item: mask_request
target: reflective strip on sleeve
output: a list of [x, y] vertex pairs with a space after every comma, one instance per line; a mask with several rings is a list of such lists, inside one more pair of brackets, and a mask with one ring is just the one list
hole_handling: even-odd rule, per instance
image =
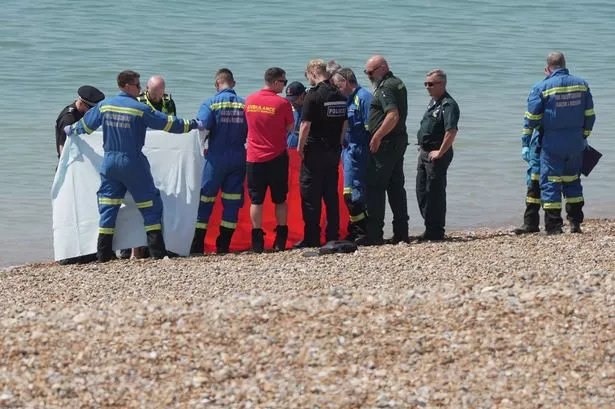
[[548, 89], [542, 92], [543, 97], [556, 94], [576, 92], [583, 91], [587, 91], [588, 87], [584, 85], [572, 85], [574, 86], [557, 87], [553, 87], [555, 88]]
[[595, 115], [594, 109], [593, 108], [591, 109], [585, 110], [584, 112], [584, 116], [591, 116]]
[[579, 177], [578, 175], [574, 175], [572, 176], [562, 176], [562, 182], [565, 183], [569, 183], [574, 181], [580, 178]]
[[[83, 117], [80, 121], [83, 127], [87, 134], [89, 134], [93, 133], [93, 130], [88, 127], [85, 123], [84, 119]], [[72, 126], [71, 128], [71, 132], [73, 130]]]
[[539, 204], [541, 203], [541, 199], [528, 196], [526, 196], [526, 203], [531, 204]]
[[205, 203], [211, 203], [215, 202], [215, 197], [216, 196], [212, 197], [201, 195], [199, 200]]
[[349, 194], [353, 193], [352, 192], [352, 187], [344, 187], [343, 189], [343, 193], [344, 195]]
[[548, 210], [552, 210], [561, 209], [562, 207], [561, 202], [543, 202], [543, 209]]
[[529, 119], [530, 120], [539, 120], [543, 118], [543, 114], [531, 114], [531, 113], [526, 111], [525, 114], [525, 118]]
[[102, 205], [121, 205], [123, 201], [123, 199], [119, 198], [115, 198], [99, 197], [98, 199], [98, 203]]
[[579, 203], [584, 202], [584, 200], [583, 196], [579, 196], [577, 197], [567, 197], [566, 199], [566, 203], [571, 204]]
[[163, 130], [163, 131], [167, 132], [171, 129], [174, 119], [174, 117], [170, 115], [169, 114], [167, 121], [167, 123]]
[[190, 124], [188, 120], [184, 119], [183, 122], [184, 120], [184, 133], [186, 133], [190, 131]]
[[530, 176], [530, 180], [535, 181], [539, 181], [540, 179], [540, 174], [534, 173], [533, 172]]
[[196, 225], [196, 229], [200, 229], [204, 230], [207, 229], [208, 223], [201, 222], [197, 222]]
[[230, 222], [222, 220], [220, 223], [221, 228], [222, 227], [225, 227], [230, 229], [234, 229], [237, 227], [237, 223]]
[[586, 137], [590, 136], [592, 131], [587, 129], [584, 129], [583, 134]]
[[223, 192], [221, 196], [223, 198], [221, 199], [234, 200], [240, 200], [241, 198], [241, 194], [237, 193], [238, 194], [229, 193], [225, 193]]
[[144, 208], [153, 207], [153, 200], [148, 200], [150, 201], [140, 202], [136, 203], [136, 207], [139, 208]]
[[146, 232], [158, 230], [161, 230], [161, 224], [155, 224], [151, 225], [147, 225], [145, 226], [145, 230]]
[[213, 111], [221, 109], [231, 108], [232, 109], [239, 109], [243, 110], [245, 106], [243, 103], [239, 102], [232, 102], [229, 101], [225, 102], [219, 102], [211, 104], [210, 109]]
[[128, 114], [141, 117], [143, 116], [143, 112], [141, 110], [133, 108], [115, 106], [111, 105], [106, 105], [100, 108], [100, 112], [111, 112]]
[[533, 132], [533, 129], [531, 128], [523, 128], [522, 130], [522, 134], [525, 135], [529, 135], [531, 136]]
[[361, 213], [355, 216], [350, 215], [352, 216], [348, 217], [350, 218], [350, 222], [355, 223], [362, 220], [366, 217], [365, 212], [361, 212]]
[[563, 181], [563, 177], [561, 176], [548, 176], [547, 178], [549, 183], [550, 182], [561, 183]]
[[99, 227], [98, 230], [99, 234], [112, 235], [114, 234], [114, 228], [109, 228]]

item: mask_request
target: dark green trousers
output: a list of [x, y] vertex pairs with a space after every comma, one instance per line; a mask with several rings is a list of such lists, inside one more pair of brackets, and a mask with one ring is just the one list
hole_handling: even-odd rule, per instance
[[419, 209], [424, 220], [426, 235], [436, 238], [440, 238], [444, 237], [445, 228], [446, 200], [447, 170], [453, 158], [453, 150], [451, 147], [441, 158], [431, 162], [428, 156], [428, 152], [422, 149], [420, 149], [417, 167], [416, 186], [416, 194]]
[[372, 244], [382, 243], [386, 200], [384, 195], [388, 195], [388, 200], [393, 216], [393, 232], [396, 237], [408, 237], [408, 220], [407, 199], [405, 187], [405, 180], [403, 167], [404, 155], [408, 144], [406, 136], [386, 137], [381, 143], [379, 150], [375, 153], [370, 154], [367, 175], [367, 202], [368, 224], [367, 228], [368, 238]]

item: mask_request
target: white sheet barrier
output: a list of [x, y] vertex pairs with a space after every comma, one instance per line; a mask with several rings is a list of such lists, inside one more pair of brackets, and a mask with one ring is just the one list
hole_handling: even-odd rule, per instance
[[[102, 132], [97, 131], [92, 134], [68, 138], [60, 159], [52, 188], [54, 255], [56, 260], [96, 253], [99, 217], [96, 193], [100, 184], [99, 170], [103, 159]], [[188, 255], [193, 235], [200, 196], [200, 184], [203, 161], [200, 147], [198, 131], [194, 130], [186, 134], [171, 134], [161, 131], [148, 130], [143, 151], [150, 163], [155, 185], [160, 189], [163, 205], [163, 232], [167, 249], [182, 255]], [[129, 248], [147, 245], [142, 216], [128, 192], [118, 214], [113, 245], [114, 249]]]

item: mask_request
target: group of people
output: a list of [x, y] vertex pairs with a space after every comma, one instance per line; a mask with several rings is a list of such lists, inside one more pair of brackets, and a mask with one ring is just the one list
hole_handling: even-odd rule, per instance
[[[301, 158], [300, 187], [304, 231], [303, 238], [295, 247], [314, 247], [322, 245], [320, 222], [323, 201], [326, 208], [325, 240], [338, 240], [340, 230], [339, 197], [337, 185], [340, 157], [343, 165], [343, 198], [350, 215], [347, 240], [363, 245], [410, 242], [403, 161], [409, 141], [406, 126], [408, 107], [406, 85], [394, 75], [384, 57], [376, 55], [367, 60], [364, 71], [371, 83], [372, 91], [360, 86], [352, 69], [319, 59], [309, 61], [304, 73], [310, 88], [297, 81], [288, 84], [285, 71], [278, 67], [268, 68], [264, 74], [264, 87], [244, 99], [236, 94], [234, 74], [225, 67], [215, 73], [216, 94], [202, 103], [195, 120], [176, 118], [175, 103], [164, 92], [164, 80], [159, 76], [151, 77], [146, 93], [141, 93], [139, 74], [133, 71], [122, 71], [117, 78], [120, 94], [106, 99], [100, 91], [86, 85], [78, 90], [79, 98], [62, 112], [56, 124], [58, 154], [67, 136], [94, 132], [102, 123], [104, 155], [98, 199], [100, 219], [96, 259], [103, 262], [116, 258], [112, 245], [116, 217], [126, 191], [130, 191], [144, 218], [149, 254], [156, 259], [167, 255], [162, 234], [162, 204], [159, 191], [154, 185], [147, 159], [141, 151], [147, 127], [178, 133], [198, 128], [202, 141], [207, 141], [196, 225], [190, 253], [202, 254], [209, 221], [217, 195], [221, 191], [223, 211], [216, 247], [218, 253], [228, 253], [242, 205], [245, 179], [251, 204], [252, 248], [256, 253], [264, 252], [263, 205], [267, 189], [275, 206], [276, 221], [274, 249], [285, 250], [288, 236], [287, 203], [289, 168], [288, 148], [296, 149]], [[595, 119], [587, 82], [568, 74], [562, 53], [550, 53], [547, 59], [546, 79], [531, 89], [523, 134], [523, 158], [529, 161], [527, 207], [523, 226], [515, 231], [519, 234], [538, 230], [538, 209], [542, 203], [546, 213], [547, 233], [561, 232], [561, 185], [567, 200], [566, 209], [575, 231], [580, 231], [583, 201], [579, 178], [583, 141], [589, 134]], [[442, 69], [434, 69], [426, 74], [424, 86], [431, 98], [417, 132], [418, 158], [415, 194], [426, 229], [417, 240], [443, 240], [445, 231], [447, 170], [453, 158], [453, 143], [458, 131], [460, 108], [446, 89], [447, 77]], [[385, 241], [383, 234], [386, 196], [393, 214], [393, 236]], [[286, 98], [279, 95], [286, 90]]]

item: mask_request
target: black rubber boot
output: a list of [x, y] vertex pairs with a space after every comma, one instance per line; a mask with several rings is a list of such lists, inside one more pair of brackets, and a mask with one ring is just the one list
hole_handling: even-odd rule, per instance
[[264, 231], [259, 228], [255, 228], [257, 229], [252, 229], [252, 250], [256, 253], [262, 253], [264, 250]]
[[201, 255], [204, 253], [204, 243], [205, 237], [207, 230], [205, 229], [196, 228], [194, 234], [193, 239], [190, 250], [190, 254]]
[[284, 251], [286, 248], [286, 244], [288, 237], [288, 226], [283, 226], [279, 225], [275, 228], [276, 234], [276, 236], [274, 242], [273, 248], [278, 251]]
[[561, 209], [549, 209], [545, 211], [545, 229], [547, 234], [550, 235], [559, 234], [563, 233], [562, 227], [563, 225], [563, 221], [561, 215]]
[[113, 238], [113, 234], [99, 234], [97, 244], [97, 252], [96, 256], [98, 261], [102, 263], [113, 260], [117, 259], [116, 255], [112, 248]]
[[230, 228], [224, 227], [221, 226], [219, 235], [216, 240], [216, 254], [225, 254], [229, 253], [229, 249], [231, 241], [233, 235], [235, 230]]
[[579, 222], [574, 221], [570, 221], [570, 233], [582, 233], [581, 227]]
[[151, 257], [155, 259], [161, 259], [167, 255], [167, 253], [163, 237], [162, 230], [154, 230], [146, 232], [147, 238], [147, 242], [150, 254]]
[[130, 258], [132, 254], [132, 249], [128, 248], [129, 249], [121, 249], [120, 252], [120, 259], [130, 259]]
[[538, 226], [532, 226], [525, 224], [523, 224], [523, 225], [519, 227], [514, 229], [514, 234], [519, 235], [526, 234], [539, 232], [540, 230]]

